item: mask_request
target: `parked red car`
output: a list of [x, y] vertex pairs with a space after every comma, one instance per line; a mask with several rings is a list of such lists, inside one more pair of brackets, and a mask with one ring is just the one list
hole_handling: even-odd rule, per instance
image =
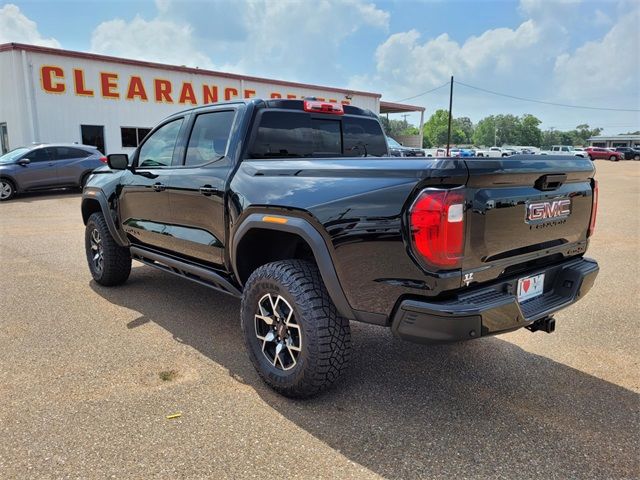
[[585, 150], [591, 160], [600, 159], [607, 159], [613, 161], [619, 161], [624, 159], [624, 155], [619, 152], [600, 147], [586, 147]]

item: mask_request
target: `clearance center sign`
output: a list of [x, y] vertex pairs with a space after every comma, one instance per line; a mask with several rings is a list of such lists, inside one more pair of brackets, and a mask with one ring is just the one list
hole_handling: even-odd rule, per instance
[[175, 71], [167, 70], [166, 79], [158, 75], [158, 70], [153, 71], [153, 76], [140, 73], [123, 74], [112, 71], [98, 71], [94, 68], [87, 69], [79, 66], [67, 67], [56, 65], [41, 65], [39, 69], [41, 90], [47, 94], [71, 94], [81, 97], [97, 98], [138, 102], [155, 102], [163, 104], [176, 104], [188, 106], [194, 106], [230, 100], [247, 99], [257, 96], [274, 99], [284, 98], [295, 99], [314, 96], [323, 101], [346, 104], [353, 104], [376, 111], [378, 95], [374, 94], [365, 95], [325, 90], [317, 93], [311, 90], [315, 87], [292, 84], [270, 84], [268, 80], [257, 79], [249, 77], [245, 80], [240, 76], [218, 77], [213, 72], [209, 75], [205, 70], [196, 74], [190, 69], [191, 74], [181, 76], [190, 78], [177, 79]]

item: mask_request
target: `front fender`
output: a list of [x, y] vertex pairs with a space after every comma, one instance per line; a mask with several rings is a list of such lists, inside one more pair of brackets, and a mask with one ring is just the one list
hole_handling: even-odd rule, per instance
[[107, 224], [109, 231], [116, 242], [121, 246], [128, 247], [129, 243], [127, 239], [118, 229], [116, 225], [117, 214], [115, 210], [109, 207], [109, 203], [104, 193], [99, 189], [91, 187], [86, 187], [83, 191], [81, 208], [84, 222], [86, 224], [88, 219], [91, 214], [97, 211], [101, 211]]

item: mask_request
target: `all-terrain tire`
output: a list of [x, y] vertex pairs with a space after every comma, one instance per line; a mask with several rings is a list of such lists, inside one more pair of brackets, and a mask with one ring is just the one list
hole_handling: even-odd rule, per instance
[[[349, 321], [340, 316], [327, 291], [317, 266], [311, 262], [300, 260], [286, 260], [263, 265], [253, 272], [245, 285], [241, 309], [241, 323], [246, 347], [251, 361], [261, 378], [277, 392], [288, 397], [308, 397], [324, 391], [340, 378], [349, 363], [351, 346]], [[258, 304], [266, 298], [280, 303], [274, 311], [279, 309], [283, 319], [290, 306], [293, 311], [292, 322], [296, 322], [299, 327], [290, 329], [299, 333], [299, 340], [291, 342], [300, 346], [299, 353], [293, 351], [281, 353], [285, 358], [274, 359], [277, 355], [269, 357], [268, 350], [278, 343], [268, 345], [258, 338], [259, 328], [271, 329], [267, 335], [275, 335], [276, 326], [262, 325], [255, 315], [267, 313]], [[298, 355], [295, 361], [290, 361], [294, 354]], [[288, 358], [289, 368], [285, 369]], [[283, 345], [289, 344], [282, 340]]]
[[[110, 233], [102, 212], [95, 212], [89, 218], [86, 225], [85, 236], [85, 247], [87, 259], [90, 271], [95, 281], [104, 286], [114, 286], [122, 284], [128, 279], [131, 269], [131, 258], [129, 249], [118, 245]], [[96, 255], [101, 255], [101, 257], [96, 258]]]

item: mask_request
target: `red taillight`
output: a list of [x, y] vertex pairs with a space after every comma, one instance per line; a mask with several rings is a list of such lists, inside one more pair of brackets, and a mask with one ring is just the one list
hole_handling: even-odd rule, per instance
[[593, 183], [593, 195], [591, 211], [591, 217], [589, 227], [587, 234], [587, 238], [593, 235], [595, 227], [598, 205], [598, 197], [599, 193], [598, 188], [598, 182], [594, 178]]
[[102, 156], [101, 158], [100, 156], [100, 160], [101, 162], [106, 164], [107, 162], [107, 158], [106, 156]]
[[324, 102], [315, 100], [304, 100], [304, 111], [310, 112], [335, 114], [340, 115], [344, 114], [343, 108], [341, 104]]
[[464, 251], [464, 196], [462, 191], [434, 190], [424, 190], [416, 200], [410, 210], [410, 224], [412, 241], [415, 252], [422, 256], [430, 265], [441, 268], [454, 268], [460, 265]]

